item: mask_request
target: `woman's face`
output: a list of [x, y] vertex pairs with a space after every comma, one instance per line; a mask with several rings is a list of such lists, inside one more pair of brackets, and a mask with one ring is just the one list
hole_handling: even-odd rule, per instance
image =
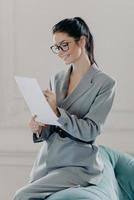
[[60, 32], [56, 32], [53, 36], [53, 42], [54, 44], [53, 49], [55, 52], [56, 50], [58, 55], [65, 63], [66, 64], [70, 64], [74, 63], [78, 61], [81, 55], [82, 51], [82, 47], [80, 41], [76, 41], [73, 37], [71, 37], [66, 33]]

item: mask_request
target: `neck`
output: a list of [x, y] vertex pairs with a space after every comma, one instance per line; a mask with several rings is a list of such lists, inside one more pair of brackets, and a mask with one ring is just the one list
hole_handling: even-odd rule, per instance
[[79, 76], [80, 77], [84, 75], [89, 69], [91, 67], [91, 63], [87, 55], [86, 55], [84, 56], [83, 56], [78, 60], [74, 63], [72, 63], [73, 68], [72, 73], [72, 75]]

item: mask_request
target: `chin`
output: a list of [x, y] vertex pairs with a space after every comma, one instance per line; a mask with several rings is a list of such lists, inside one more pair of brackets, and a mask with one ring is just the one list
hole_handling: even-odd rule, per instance
[[71, 62], [66, 62], [65, 65], [71, 65], [73, 63]]
[[66, 60], [63, 62], [67, 65], [69, 65], [73, 63], [73, 61], [71, 60]]
[[71, 64], [71, 62], [67, 61], [65, 61], [63, 62], [67, 65]]

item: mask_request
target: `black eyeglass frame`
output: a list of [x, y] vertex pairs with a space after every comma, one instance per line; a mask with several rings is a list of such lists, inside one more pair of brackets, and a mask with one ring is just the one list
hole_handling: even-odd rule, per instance
[[[54, 54], [58, 54], [60, 52], [60, 48], [63, 52], [65, 52], [69, 50], [69, 43], [72, 43], [70, 42], [63, 42], [64, 45], [66, 43], [67, 46], [65, 47], [68, 49], [63, 49], [62, 45], [61, 47], [62, 43], [59, 45], [52, 45], [50, 48]], [[56, 47], [58, 51], [56, 51], [58, 52], [54, 51], [54, 47]]]

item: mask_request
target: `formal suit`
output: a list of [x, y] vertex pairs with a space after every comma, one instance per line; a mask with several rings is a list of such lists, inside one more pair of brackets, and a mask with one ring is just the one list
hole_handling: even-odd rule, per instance
[[[102, 131], [103, 126], [112, 106], [115, 92], [116, 81], [98, 68], [95, 63], [94, 63], [85, 75], [81, 79], [70, 95], [66, 96], [70, 78], [70, 74], [72, 70], [72, 66], [67, 70], [62, 71], [56, 74], [54, 78], [54, 83], [50, 82], [50, 88], [52, 88], [52, 84], [54, 84], [58, 109], [61, 114], [57, 121], [61, 124], [61, 129], [58, 129], [54, 126], [50, 125], [42, 130], [40, 137], [34, 137], [34, 142], [44, 142], [35, 161], [30, 177], [29, 186], [26, 186], [18, 192], [15, 197], [15, 200], [21, 200], [23, 194], [25, 200], [28, 200], [36, 197], [42, 198], [55, 192], [70, 187], [85, 186], [89, 184], [97, 184], [103, 176], [103, 164], [100, 156], [98, 147], [95, 142], [96, 138]], [[59, 133], [63, 131], [63, 135]]]

